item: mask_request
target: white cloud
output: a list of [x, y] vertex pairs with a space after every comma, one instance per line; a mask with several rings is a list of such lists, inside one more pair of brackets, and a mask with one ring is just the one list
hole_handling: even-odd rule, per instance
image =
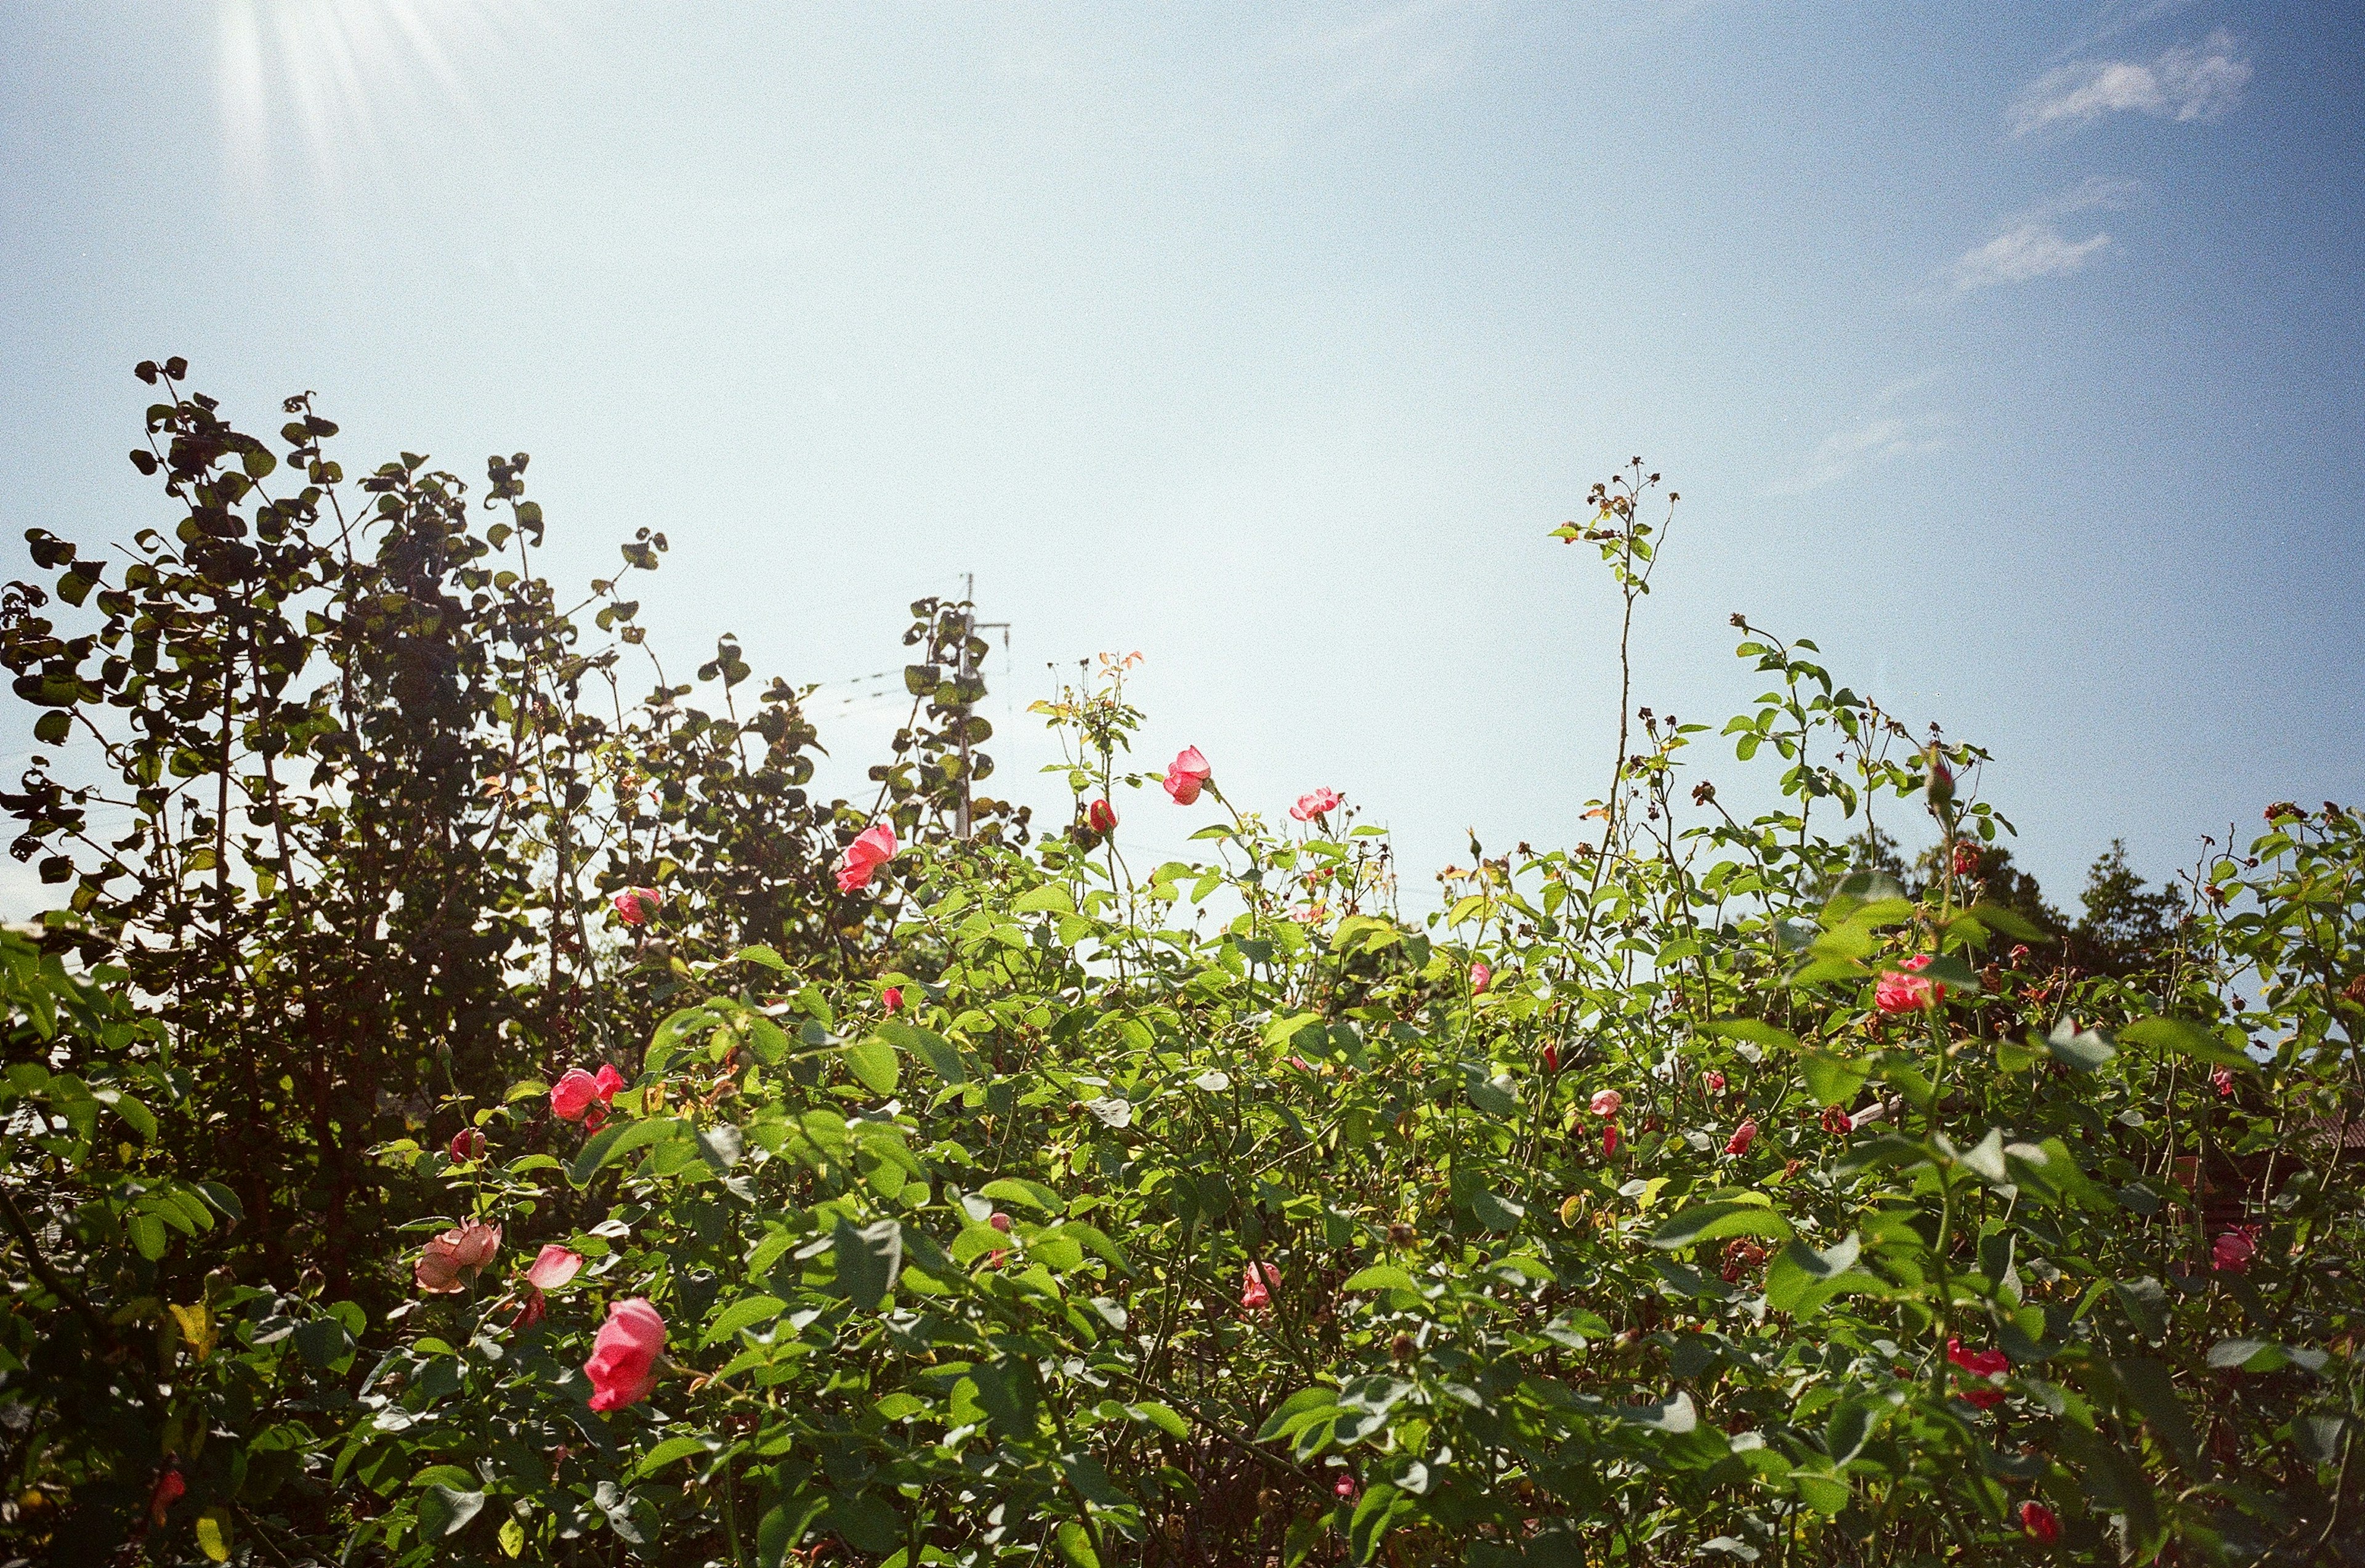
[[1877, 463], [1944, 448], [1956, 421], [1950, 415], [1935, 412], [1889, 411], [1945, 375], [1939, 368], [1896, 382], [1874, 395], [1865, 410], [1819, 442], [1795, 474], [1765, 486], [1765, 495], [1794, 496], [1818, 489]]
[[2037, 206], [2001, 219], [2001, 232], [1956, 259], [1947, 273], [1952, 288], [1958, 295], [1998, 285], [2076, 274], [2113, 243], [2108, 234], [2099, 231], [2075, 241], [2064, 235], [2057, 220], [2094, 209], [2119, 210], [2128, 206], [2143, 188], [2136, 182], [2093, 177]]
[[1965, 254], [1954, 263], [1953, 279], [1956, 292], [1967, 292], [2000, 284], [2021, 282], [2046, 276], [2072, 274], [2083, 268], [2089, 258], [2111, 244], [2108, 234], [2099, 232], [2082, 241], [2070, 241], [2050, 222], [2023, 222]]
[[2079, 126], [2117, 111], [2134, 111], [2181, 121], [2214, 120], [2232, 110], [2253, 73], [2252, 65], [2239, 57], [2237, 41], [2229, 30], [2219, 28], [2200, 43], [2180, 43], [2147, 62], [2129, 61], [2090, 61], [2057, 67], [2026, 87], [2008, 112], [2012, 130], [2018, 136], [2057, 125]]

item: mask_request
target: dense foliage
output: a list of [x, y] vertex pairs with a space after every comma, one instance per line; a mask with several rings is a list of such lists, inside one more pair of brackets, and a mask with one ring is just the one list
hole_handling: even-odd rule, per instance
[[[410, 458], [375, 473], [372, 521], [343, 525], [308, 403], [287, 431], [306, 487], [267, 502], [268, 454], [182, 397], [150, 414], [188, 521], [175, 545], [147, 534], [120, 589], [62, 542], [35, 539], [58, 596], [106, 620], [71, 636], [17, 584], [0, 642], [54, 745], [79, 723], [130, 792], [130, 831], [99, 843], [86, 795], [38, 765], [9, 804], [74, 899], [39, 940], [0, 943], [10, 1022], [4, 1182], [14, 1311], [0, 1354], [8, 1532], [53, 1561], [1244, 1563], [2359, 1562], [2357, 1157], [2365, 956], [2365, 816], [2277, 802], [2254, 843], [2209, 847], [2181, 890], [2146, 890], [2107, 856], [2074, 924], [2012, 867], [1971, 747], [1913, 736], [1789, 642], [1734, 619], [1766, 695], [1720, 731], [1632, 709], [1585, 842], [1450, 868], [1436, 914], [1406, 914], [1386, 839], [1327, 787], [1273, 812], [1223, 794], [1221, 752], [1139, 771], [1122, 660], [1039, 709], [1069, 745], [1072, 825], [1037, 841], [995, 802], [967, 839], [947, 827], [981, 730], [962, 606], [915, 606], [914, 711], [871, 811], [807, 800], [813, 732], [784, 684], [742, 717], [730, 694], [748, 672], [727, 642], [701, 682], [592, 715], [616, 665], [529, 570], [521, 456], [491, 465], [502, 522], [473, 532], [457, 482]], [[1598, 551], [1631, 623], [1665, 534], [1653, 476], [1635, 465], [1557, 537]], [[1184, 812], [1206, 857], [1135, 864], [1126, 818]], [[595, 629], [637, 643], [632, 607], [598, 584]], [[1699, 747], [1729, 740], [1740, 774], [1699, 778]], [[1936, 842], [1910, 867], [1879, 821]]]

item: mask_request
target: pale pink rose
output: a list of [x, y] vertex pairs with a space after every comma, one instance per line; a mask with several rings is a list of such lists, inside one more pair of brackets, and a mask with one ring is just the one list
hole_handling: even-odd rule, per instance
[[535, 1289], [546, 1291], [556, 1289], [569, 1282], [583, 1267], [585, 1260], [582, 1256], [559, 1244], [552, 1243], [543, 1247], [528, 1271], [527, 1279]]
[[1290, 809], [1289, 813], [1294, 819], [1302, 822], [1310, 822], [1327, 815], [1340, 806], [1342, 798], [1332, 789], [1321, 787], [1301, 796]]
[[838, 891], [850, 892], [867, 887], [877, 871], [898, 854], [898, 844], [891, 823], [880, 823], [866, 829], [852, 841], [844, 851], [837, 877]]
[[1270, 1306], [1272, 1288], [1278, 1288], [1281, 1282], [1276, 1266], [1269, 1263], [1250, 1263], [1244, 1271], [1241, 1304], [1244, 1308], [1252, 1311], [1261, 1311]]
[[1490, 967], [1482, 960], [1473, 962], [1469, 969], [1470, 989], [1474, 996], [1485, 993], [1490, 986], [1493, 973]]
[[1622, 1108], [1623, 1101], [1622, 1094], [1616, 1090], [1606, 1089], [1594, 1092], [1589, 1103], [1593, 1114], [1606, 1118], [1617, 1115]]
[[544, 1292], [559, 1288], [571, 1281], [585, 1264], [584, 1257], [555, 1242], [543, 1247], [527, 1272], [525, 1282], [521, 1288], [519, 1309], [512, 1320], [511, 1327], [529, 1327], [541, 1321], [545, 1313]]
[[655, 1307], [644, 1298], [632, 1298], [615, 1303], [595, 1338], [594, 1350], [583, 1369], [595, 1389], [588, 1403], [592, 1410], [604, 1412], [628, 1406], [646, 1397], [656, 1384], [656, 1363], [665, 1346], [666, 1324]]
[[501, 1226], [469, 1220], [428, 1240], [414, 1265], [414, 1280], [420, 1290], [429, 1294], [455, 1294], [466, 1288], [496, 1254], [501, 1236]]
[[2213, 1070], [2210, 1079], [2219, 1097], [2231, 1097], [2235, 1092], [2235, 1081], [2232, 1070], [2229, 1067], [2220, 1065]]
[[1205, 757], [1194, 747], [1186, 747], [1176, 756], [1162, 779], [1163, 787], [1176, 804], [1186, 806], [1194, 804], [1211, 778], [1211, 770]]

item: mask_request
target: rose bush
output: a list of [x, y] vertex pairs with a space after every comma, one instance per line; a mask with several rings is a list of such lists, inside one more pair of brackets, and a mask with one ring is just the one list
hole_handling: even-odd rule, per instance
[[[1810, 655], [1735, 618], [1767, 695], [1721, 728], [1741, 774], [1688, 781], [1709, 728], [1636, 709], [1581, 842], [1451, 868], [1433, 912], [1407, 909], [1386, 837], [1326, 790], [1289, 806], [1227, 798], [1195, 746], [1160, 774], [1132, 770], [1124, 659], [1039, 709], [1067, 744], [1071, 829], [1035, 844], [913, 831], [923, 817], [844, 811], [794, 857], [797, 895], [774, 911], [719, 823], [705, 857], [626, 852], [605, 884], [528, 901], [564, 930], [606, 907], [616, 927], [550, 960], [600, 980], [602, 1026], [513, 1057], [500, 1079], [445, 1069], [416, 1111], [366, 1126], [375, 1231], [353, 1240], [352, 1300], [319, 1273], [249, 1285], [220, 1263], [298, 1263], [240, 1238], [254, 1218], [200, 1160], [225, 1142], [222, 1052], [153, 991], [0, 935], [9, 1025], [5, 1178], [13, 1312], [0, 1340], [4, 1520], [46, 1559], [555, 1562], [1578, 1563], [2306, 1562], [2355, 1558], [2360, 1532], [2357, 1126], [2365, 976], [2365, 816], [2278, 802], [2252, 843], [2210, 848], [2173, 903], [2117, 880], [2073, 934], [2014, 883], [1976, 747], [1916, 742]], [[1632, 609], [1664, 541], [1639, 465], [1558, 536], [1596, 545]], [[1207, 850], [1197, 859], [1128, 860], [1112, 801], [1155, 786]], [[906, 806], [947, 787], [943, 745], [880, 778]], [[1916, 868], [1889, 855], [1879, 816], [1924, 823], [1934, 846]], [[955, 690], [933, 735], [976, 738]]]

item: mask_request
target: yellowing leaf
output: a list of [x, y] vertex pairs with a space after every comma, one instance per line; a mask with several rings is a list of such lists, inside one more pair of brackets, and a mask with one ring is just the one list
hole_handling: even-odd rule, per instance
[[184, 1342], [198, 1362], [206, 1361], [217, 1344], [216, 1327], [209, 1308], [201, 1302], [188, 1306], [168, 1304], [168, 1309], [178, 1327]]
[[219, 1505], [204, 1510], [196, 1519], [195, 1527], [197, 1542], [206, 1557], [214, 1562], [228, 1562], [230, 1555], [231, 1528], [228, 1510]]

